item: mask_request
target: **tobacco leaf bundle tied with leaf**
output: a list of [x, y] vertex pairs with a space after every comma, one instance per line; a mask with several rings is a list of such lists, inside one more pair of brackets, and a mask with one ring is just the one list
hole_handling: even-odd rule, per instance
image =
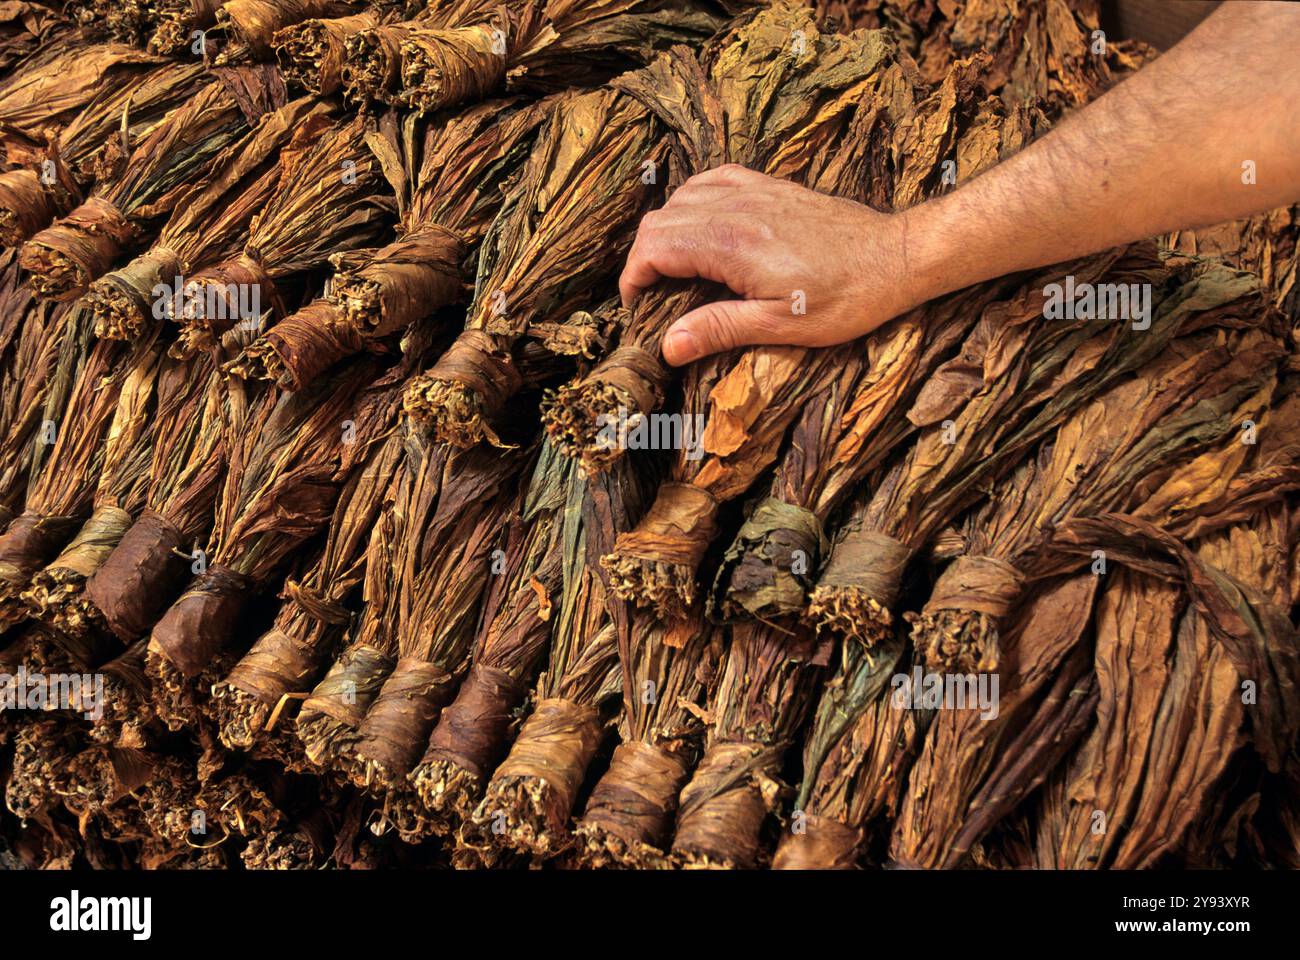
[[273, 72], [254, 67], [223, 70], [191, 99], [171, 113], [138, 144], [133, 144], [122, 172], [111, 180], [100, 181], [87, 199], [67, 215], [25, 241], [19, 259], [38, 294], [56, 299], [73, 299], [81, 295], [92, 281], [105, 274], [120, 255], [140, 246], [154, 220], [166, 215], [190, 192], [193, 182], [246, 135], [257, 116], [283, 104], [283, 86]]
[[628, 249], [628, 230], [656, 193], [657, 187], [642, 178], [645, 170], [662, 162], [665, 146], [658, 124], [638, 102], [609, 88], [559, 97], [482, 245], [474, 297], [462, 333], [435, 366], [410, 384], [403, 404], [409, 417], [431, 429], [437, 438], [464, 448], [497, 437], [491, 420], [525, 382], [514, 350], [532, 326], [571, 314], [613, 270]]
[[546, 113], [543, 105], [526, 105], [517, 99], [490, 102], [433, 123], [387, 115], [366, 139], [398, 199], [399, 238], [384, 247], [330, 255], [335, 270], [330, 296], [279, 322], [250, 347], [233, 367], [242, 375], [274, 380], [291, 389], [299, 389], [340, 359], [403, 331], [412, 323], [461, 298], [467, 283], [466, 268], [502, 200], [496, 185], [509, 180], [527, 152], [530, 141]]
[[[113, 72], [112, 79], [84, 108], [43, 142], [21, 150], [21, 164], [0, 174], [0, 243], [15, 247], [82, 202], [97, 179], [112, 179], [124, 164], [131, 144], [139, 144], [172, 113], [212, 81], [200, 64], [156, 63], [145, 69]], [[11, 144], [8, 150], [11, 157], [20, 152]]]
[[342, 765], [356, 786], [386, 797], [385, 818], [406, 830], [419, 813], [420, 801], [406, 785], [406, 777], [419, 761], [442, 709], [451, 702], [466, 672], [480, 617], [480, 603], [492, 573], [492, 554], [520, 500], [519, 477], [532, 455], [527, 444], [504, 455], [486, 449], [457, 453], [447, 460], [436, 507], [425, 527], [403, 542], [396, 599], [398, 607], [396, 657], [391, 670], [342, 752]]
[[171, 726], [179, 729], [205, 708], [195, 694], [201, 676], [220, 681], [231, 665], [231, 647], [242, 612], [253, 594], [269, 589], [297, 547], [327, 527], [347, 475], [392, 428], [396, 392], [406, 373], [400, 364], [385, 369], [379, 359], [367, 357], [358, 360], [312, 390], [294, 395], [270, 391], [255, 402], [237, 436], [230, 438], [226, 452], [228, 467], [217, 503], [213, 531], [203, 555], [203, 569], [152, 630], [147, 668], [153, 680], [155, 706]]
[[[1077, 412], [1056, 434], [1055, 442], [1028, 459], [1009, 476], [995, 497], [970, 514], [958, 530], [964, 543], [961, 555], [941, 574], [923, 611], [915, 618], [912, 641], [928, 666], [964, 672], [997, 668], [997, 620], [1012, 608], [1026, 579], [1033, 579], [1030, 558], [1050, 533], [1050, 526], [1074, 516], [1132, 508], [1147, 501], [1178, 462], [1238, 437], [1241, 422], [1258, 420], [1267, 411], [1286, 346], [1276, 334], [1257, 326], [1243, 331], [1210, 327], [1172, 341], [1160, 356]], [[1193, 323], [1208, 324], [1218, 308], [1249, 314], [1263, 310], [1252, 279], [1221, 267], [1195, 277], [1170, 296], [1199, 313]], [[1117, 410], [1134, 411], [1129, 417], [1115, 417]]]
[[620, 469], [594, 479], [574, 475], [567, 490], [562, 539], [563, 589], [555, 611], [548, 665], [536, 684], [530, 711], [506, 759], [496, 768], [476, 809], [458, 832], [455, 859], [462, 864], [492, 863], [509, 851], [547, 859], [564, 853], [573, 843], [569, 825], [582, 783], [616, 710], [621, 684], [617, 631], [607, 608], [607, 593], [595, 562], [619, 532], [634, 523], [648, 495], [645, 477], [633, 469]]
[[420, 762], [407, 777], [423, 808], [418, 818], [423, 829], [444, 835], [468, 818], [480, 798], [490, 775], [508, 747], [516, 712], [521, 708], [532, 676], [548, 649], [562, 584], [562, 562], [566, 504], [571, 508], [568, 488], [575, 483], [573, 463], [560, 456], [552, 445], [544, 443], [519, 516], [511, 520], [500, 555], [493, 555], [493, 577], [483, 605], [482, 619], [471, 654], [470, 668], [453, 702], [443, 709]]
[[95, 312], [95, 331], [101, 338], [132, 339], [159, 315], [184, 316], [184, 302], [192, 289], [185, 279], [239, 254], [246, 243], [250, 224], [280, 186], [279, 155], [301, 128], [329, 115], [329, 106], [304, 97], [261, 117], [253, 130], [178, 203], [148, 249], [125, 266], [105, 274], [90, 284], [85, 298]]
[[175, 318], [181, 325], [181, 334], [173, 349], [179, 356], [211, 344], [224, 332], [240, 322], [257, 327], [267, 309], [281, 317], [286, 313], [278, 287], [304, 272], [323, 266], [332, 252], [365, 247], [379, 237], [388, 226], [395, 201], [383, 188], [380, 166], [363, 142], [374, 122], [358, 116], [336, 122], [318, 112], [293, 131], [293, 138], [280, 150], [278, 179], [274, 192], [252, 219], [242, 252], [219, 263], [207, 265], [189, 278], [183, 314]]

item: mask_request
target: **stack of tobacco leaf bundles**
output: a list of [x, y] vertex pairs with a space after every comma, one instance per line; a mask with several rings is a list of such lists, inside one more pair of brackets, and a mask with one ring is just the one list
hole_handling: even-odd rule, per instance
[[[0, 863], [29, 867], [346, 869], [401, 866], [615, 868], [1048, 868], [1300, 866], [1300, 387], [1296, 209], [1152, 240], [945, 295], [841, 347], [740, 349], [673, 371], [659, 357], [668, 324], [722, 292], [703, 281], [663, 281], [624, 309], [616, 281], [640, 219], [692, 175], [732, 162], [888, 212], [922, 203], [1002, 161], [1149, 60], [1146, 47], [1092, 43], [1098, 12], [1090, 0], [987, 3], [700, 0], [157, 1], [64, 3], [0, 4]], [[1115, 316], [1096, 291], [1124, 290], [1134, 316]]]

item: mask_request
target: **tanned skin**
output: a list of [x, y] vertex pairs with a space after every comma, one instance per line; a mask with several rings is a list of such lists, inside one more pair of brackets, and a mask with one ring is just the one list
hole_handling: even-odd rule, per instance
[[[1176, 46], [1021, 152], [948, 194], [900, 213], [885, 214], [740, 167], [727, 165], [692, 177], [658, 210], [644, 216], [619, 283], [625, 305], [661, 277], [701, 277], [724, 283], [739, 299], [708, 304], [676, 320], [663, 340], [664, 359], [675, 366], [736, 346], [759, 344], [829, 345], [855, 339], [920, 303], [983, 280], [1074, 258], [1177, 229], [1194, 228], [1261, 213], [1300, 198], [1300, 3], [1225, 3]], [[792, 312], [794, 291], [804, 291], [806, 314]], [[1253, 160], [1256, 183], [1243, 182], [1244, 162]]]

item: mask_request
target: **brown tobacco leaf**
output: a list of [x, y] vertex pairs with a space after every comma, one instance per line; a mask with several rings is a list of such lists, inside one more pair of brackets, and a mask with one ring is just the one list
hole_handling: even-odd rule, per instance
[[96, 179], [112, 179], [124, 161], [123, 148], [143, 141], [169, 114], [198, 93], [211, 79], [201, 65], [166, 63], [124, 74], [103, 89], [46, 144], [30, 150], [22, 165], [0, 174], [0, 241], [15, 247], [84, 200], [87, 191]]
[[617, 610], [615, 614], [623, 676], [623, 713], [620, 729], [622, 743], [616, 748], [608, 769], [595, 786], [575, 831], [580, 844], [579, 857], [585, 867], [667, 867], [665, 854], [671, 834], [679, 795], [700, 755], [706, 726], [700, 719], [714, 683], [724, 643], [721, 633], [698, 619], [664, 624], [643, 611]]
[[48, 130], [57, 131], [90, 104], [101, 91], [118, 83], [124, 83], [161, 65], [161, 60], [121, 44], [87, 44], [83, 36], [72, 33], [62, 37], [27, 61], [0, 83], [0, 139], [13, 160], [12, 151], [15, 144], [40, 143]]
[[42, 426], [42, 412], [47, 398], [59, 379], [59, 360], [65, 338], [73, 333], [66, 319], [72, 307], [37, 302], [28, 284], [21, 282], [15, 252], [0, 255], [0, 530], [4, 529], [22, 508], [29, 472], [40, 446], [34, 442]]
[[517, 0], [481, 10], [476, 16], [460, 18], [454, 25], [415, 29], [401, 43], [402, 102], [424, 112], [483, 96], [505, 85], [514, 90], [555, 92], [574, 86], [589, 86], [625, 68], [649, 61], [655, 53], [677, 43], [698, 43], [718, 30], [723, 20], [710, 5], [689, 4], [675, 0], [605, 0], [599, 3], [576, 3], [571, 0], [552, 0], [543, 4]]
[[[391, 493], [403, 459], [402, 436], [394, 431], [384, 443], [374, 446], [368, 459], [351, 476], [340, 495], [321, 556], [300, 579], [287, 580], [281, 592], [282, 603], [274, 623], [213, 690], [214, 705], [220, 724], [219, 734], [222, 742], [232, 749], [251, 749], [272, 732], [275, 722], [287, 723], [282, 713], [294, 695], [305, 694], [323, 672], [338, 640], [352, 619], [352, 612], [343, 605], [361, 582], [365, 571], [365, 554], [371, 531]], [[277, 735], [276, 747], [283, 749], [288, 739]]]
[[646, 498], [646, 479], [636, 471], [624, 469], [588, 481], [574, 475], [568, 488], [562, 538], [562, 594], [552, 628], [549, 662], [536, 685], [533, 706], [505, 760], [495, 769], [480, 802], [457, 835], [459, 859], [492, 863], [504, 851], [513, 850], [549, 858], [565, 851], [571, 843], [568, 825], [578, 793], [621, 689], [617, 633], [606, 605], [606, 589], [595, 561], [618, 533], [633, 524]]
[[746, 623], [730, 627], [731, 639], [710, 711], [714, 718], [698, 768], [681, 792], [671, 853], [674, 863], [693, 869], [754, 868], [762, 857], [760, 834], [770, 812], [774, 812], [784, 788], [778, 780], [785, 754], [814, 706], [816, 689], [830, 655], [830, 645], [793, 621], [772, 624]]
[[228, 470], [217, 505], [214, 529], [204, 556], [206, 566], [152, 630], [148, 667], [155, 680], [155, 701], [171, 725], [187, 723], [196, 706], [190, 699], [196, 678], [216, 672], [209, 682], [218, 681], [230, 664], [220, 662], [223, 650], [235, 639], [234, 630], [252, 594], [266, 590], [297, 547], [327, 526], [346, 476], [392, 428], [393, 402], [406, 370], [400, 364], [385, 371], [377, 360], [369, 358], [356, 362], [316, 389], [297, 394], [269, 393], [258, 401], [241, 430], [226, 447]]
[[529, 142], [545, 115], [545, 105], [525, 106], [514, 100], [480, 105], [442, 123], [423, 123], [410, 116], [399, 127], [396, 116], [388, 116], [366, 140], [398, 198], [401, 232], [398, 240], [381, 248], [334, 254], [330, 259], [336, 271], [330, 297], [281, 322], [248, 348], [237, 367], [241, 375], [271, 379], [297, 390], [339, 359], [403, 330], [412, 323], [461, 298], [468, 281], [467, 270], [478, 243], [500, 205], [501, 193], [484, 185], [511, 177], [527, 152]]
[[492, 578], [483, 607], [482, 619], [471, 656], [471, 667], [454, 701], [442, 711], [421, 761], [407, 778], [424, 807], [420, 817], [434, 833], [446, 833], [469, 817], [482, 795], [492, 771], [502, 758], [512, 731], [514, 716], [525, 698], [528, 682], [547, 650], [562, 588], [563, 514], [573, 480], [573, 466], [546, 443], [535, 468], [521, 516], [511, 521], [503, 548], [502, 569]]
[[[969, 516], [962, 528], [964, 544], [960, 557], [939, 578], [911, 637], [929, 666], [964, 672], [997, 668], [997, 621], [1011, 609], [1026, 578], [1032, 576], [1032, 558], [1051, 524], [1072, 516], [1130, 507], [1150, 479], [1174, 468], [1199, 450], [1237, 440], [1241, 422], [1258, 420], [1267, 409], [1274, 387], [1277, 368], [1287, 352], [1280, 341], [1255, 328], [1240, 335], [1213, 329], [1176, 340], [1132, 380], [1121, 382], [1063, 424], [1054, 440], [1010, 475], [997, 496]], [[1115, 410], [1132, 411], [1127, 418], [1114, 417]], [[1199, 494], [1185, 489], [1186, 503]]]
[[[1000, 673], [983, 675], [987, 683], [998, 676], [998, 694], [989, 697], [997, 714], [991, 717], [968, 702], [961, 710], [946, 702], [928, 728], [925, 746], [912, 769], [890, 844], [890, 857], [899, 865], [928, 868], [952, 868], [960, 865], [977, 839], [1036, 786], [1079, 735], [1095, 701], [1082, 639], [1090, 621], [1098, 578], [1086, 574], [1049, 584], [1019, 610], [1006, 639], [1007, 657]], [[973, 676], [956, 678], [969, 688]], [[954, 675], [934, 674], [941, 679]]]
[[279, 184], [278, 154], [301, 125], [311, 125], [314, 119], [329, 115], [329, 107], [303, 98], [265, 116], [249, 134], [175, 208], [148, 251], [121, 268], [104, 275], [91, 284], [85, 298], [95, 311], [97, 336], [130, 340], [143, 330], [157, 310], [160, 286], [168, 305], [178, 314], [186, 294], [186, 277], [204, 268], [239, 254], [247, 238], [250, 223], [272, 197]]
[[[1046, 288], [1073, 275], [1077, 282], [1160, 283], [1168, 278], [1148, 245], [1139, 245], [1126, 252], [1113, 252], [1059, 267], [1031, 279], [1010, 299], [987, 306], [956, 356], [942, 364], [921, 391], [907, 418], [921, 430], [915, 443], [871, 492], [869, 503], [864, 495], [843, 527], [811, 601], [809, 613], [823, 625], [870, 642], [889, 633], [890, 612], [910, 555], [984, 493], [982, 487], [1005, 473], [1072, 410], [1156, 354], [1175, 334], [1196, 303], [1175, 298], [1164, 310], [1153, 306], [1149, 329], [1133, 330], [1129, 324], [1096, 317], [1043, 322]], [[1232, 299], [1250, 288], [1229, 282], [1222, 289], [1223, 299]]]
[[68, 312], [71, 334], [62, 341], [53, 384], [41, 414], [43, 434], [35, 439], [42, 452], [32, 468], [24, 509], [0, 537], [0, 621], [12, 626], [26, 614], [17, 599], [37, 570], [50, 561], [75, 534], [90, 513], [99, 476], [105, 461], [105, 442], [121, 393], [139, 380], [139, 372], [153, 368], [157, 360], [150, 342], [128, 345], [97, 341], [92, 348], [86, 341], [86, 313], [80, 305]]
[[381, 14], [374, 10], [364, 10], [356, 14], [330, 19], [309, 19], [277, 30], [272, 37], [272, 45], [281, 71], [287, 83], [304, 89], [315, 96], [328, 96], [337, 92], [342, 86], [342, 74], [347, 40], [364, 30], [373, 29], [381, 24]]
[[[253, 68], [233, 72], [212, 82], [160, 124], [133, 150], [120, 177], [99, 184], [86, 202], [23, 244], [19, 260], [32, 277], [32, 284], [39, 294], [57, 299], [75, 299], [94, 280], [106, 272], [121, 253], [139, 245], [151, 220], [168, 214], [190, 190], [192, 182], [247, 133], [253, 118], [247, 115], [238, 86], [254, 89], [275, 83]], [[266, 96], [274, 98], [274, 89], [265, 89]]]
[[272, 55], [273, 38], [277, 31], [308, 19], [336, 18], [358, 13], [365, 5], [359, 0], [264, 0], [227, 0], [217, 9], [215, 18], [217, 25], [226, 27], [239, 43], [246, 44], [258, 59], [266, 59]]
[[[1098, 634], [1098, 675], [1104, 679], [1095, 730], [1073, 759], [1057, 828], [1043, 830], [1040, 857], [1067, 865], [1142, 869], [1176, 859], [1187, 865], [1210, 865], [1235, 846], [1241, 812], [1225, 804], [1227, 793], [1236, 791], [1240, 755], [1254, 731], [1266, 764], [1276, 755], [1272, 746], [1258, 737], [1269, 734], [1262, 714], [1273, 711], [1253, 696], [1254, 663], [1244, 672], [1239, 650], [1220, 633], [1243, 611], [1250, 611], [1243, 623], [1256, 635], [1283, 684], [1295, 683], [1299, 636], [1287, 616], [1290, 604], [1287, 508], [1280, 503], [1199, 542], [1194, 553], [1180, 549], [1195, 603], [1186, 610], [1162, 598], [1179, 596], [1179, 587], [1134, 574], [1121, 577], [1109, 589], [1121, 618], [1130, 610], [1156, 609], [1160, 622], [1148, 633], [1123, 620]], [[1138, 690], [1119, 687], [1133, 673], [1142, 678]], [[1227, 616], [1222, 600], [1236, 608]]]
[[51, 639], [72, 657], [74, 663], [84, 667], [100, 662], [115, 644], [100, 644], [89, 636], [88, 626], [76, 616], [76, 602], [87, 579], [97, 571], [120, 541], [145, 502], [154, 437], [150, 429], [163, 397], [158, 396], [160, 346], [155, 344], [149, 352], [142, 354], [122, 383], [113, 417], [104, 439], [102, 459], [90, 516], [56, 558], [33, 576], [30, 587], [21, 595], [33, 618], [52, 624]]
[[[888, 122], [876, 124], [881, 112], [896, 122], [906, 111], [909, 88], [881, 33], [862, 34], [843, 40], [816, 37], [807, 9], [781, 2], [734, 27], [718, 40], [716, 60], [707, 69], [688, 48], [676, 47], [641, 71], [618, 78], [613, 84], [643, 102], [670, 129], [674, 163], [670, 170], [670, 188], [689, 175], [732, 161], [842, 195], [862, 198], [872, 177], [887, 180]], [[661, 404], [669, 376], [659, 360], [660, 338], [671, 321], [718, 292], [712, 285], [697, 282], [665, 281], [639, 297], [623, 329], [618, 349], [582, 379], [562, 389], [544, 415], [548, 431], [593, 470], [602, 469], [621, 455], [621, 445], [608, 442], [606, 425], [647, 415]], [[836, 146], [857, 140], [857, 146], [836, 157]]]
[[[719, 504], [741, 495], [776, 458], [787, 431], [802, 411], [801, 398], [817, 391], [845, 351], [784, 347], [762, 347], [711, 358], [690, 368], [686, 376], [681, 417], [694, 430], [690, 439], [679, 445], [671, 483], [639, 529], [622, 538], [607, 563], [615, 575], [614, 588], [618, 596], [657, 608], [661, 616], [674, 617], [694, 602], [699, 564], [716, 531], [714, 520]], [[809, 186], [839, 195], [862, 196], [866, 191], [858, 176], [875, 168], [874, 154], [887, 154], [899, 131], [890, 124], [887, 106], [907, 80], [882, 34], [865, 33], [846, 38], [817, 38], [797, 59], [785, 95], [791, 102], [761, 129], [761, 136], [780, 138], [768, 169], [788, 176], [802, 171]], [[800, 25], [809, 14], [779, 6], [753, 19], [754, 42], [775, 43], [769, 32], [789, 38], [789, 22]], [[723, 104], [748, 88], [728, 80], [719, 84]], [[809, 90], [818, 92], [813, 113], [808, 112]], [[751, 42], [743, 30], [737, 45]], [[859, 123], [875, 133], [864, 136]], [[707, 427], [698, 430], [707, 410]], [[773, 95], [760, 85], [759, 95]]]
[[395, 665], [398, 640], [400, 568], [399, 558], [408, 538], [416, 542], [436, 506], [449, 450], [403, 430], [403, 461], [367, 538], [362, 613], [351, 632], [348, 645], [312, 689], [297, 716], [296, 731], [308, 762], [319, 769], [331, 768]]
[[570, 314], [622, 259], [630, 242], [628, 230], [658, 189], [642, 175], [663, 161], [664, 144], [657, 125], [642, 105], [614, 89], [559, 97], [482, 247], [475, 295], [462, 334], [435, 367], [411, 383], [404, 402], [407, 415], [432, 429], [438, 438], [465, 448], [483, 440], [493, 428], [486, 423], [523, 384], [511, 351], [532, 325]]
[[359, 115], [334, 125], [319, 112], [294, 131], [292, 139], [280, 152], [278, 181], [274, 193], [252, 220], [242, 254], [205, 268], [188, 279], [186, 313], [178, 318], [183, 328], [175, 351], [182, 354], [210, 344], [239, 319], [254, 320], [242, 292], [257, 293], [262, 308], [284, 313], [276, 285], [291, 276], [324, 265], [331, 253], [364, 247], [373, 242], [386, 226], [394, 201], [382, 191], [380, 167], [363, 143], [373, 124]]
[[418, 812], [419, 800], [404, 788], [406, 777], [419, 761], [442, 708], [451, 702], [468, 667], [480, 615], [480, 603], [491, 576], [492, 558], [510, 516], [519, 509], [519, 473], [531, 458], [525, 446], [504, 455], [483, 448], [449, 457], [440, 487], [437, 507], [423, 530], [403, 544], [397, 599], [399, 607], [397, 660], [343, 754], [344, 765], [355, 785], [379, 795], [399, 791], [401, 796], [389, 796], [388, 817], [404, 827]]

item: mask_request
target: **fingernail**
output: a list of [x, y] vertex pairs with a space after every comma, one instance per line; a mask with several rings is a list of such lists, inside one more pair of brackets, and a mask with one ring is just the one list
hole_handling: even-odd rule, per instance
[[681, 365], [694, 359], [699, 354], [696, 339], [692, 333], [687, 330], [676, 330], [668, 333], [665, 339], [663, 350], [666, 360], [675, 365]]

